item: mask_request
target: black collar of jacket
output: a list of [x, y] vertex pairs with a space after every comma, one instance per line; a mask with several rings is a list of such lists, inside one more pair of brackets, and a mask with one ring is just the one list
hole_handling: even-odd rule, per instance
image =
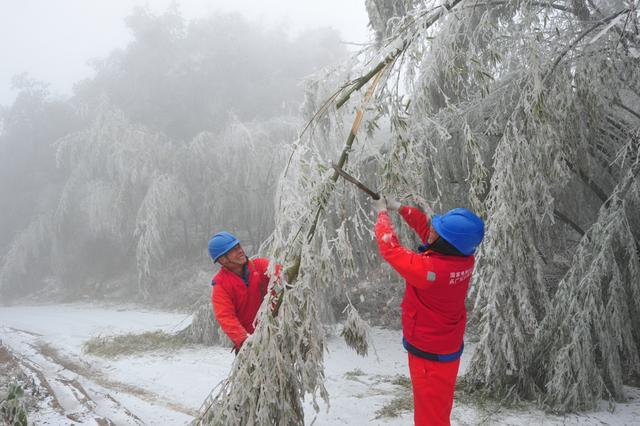
[[465, 255], [452, 245], [444, 239], [438, 235], [438, 238], [430, 245], [426, 243], [419, 246], [418, 248], [418, 252], [423, 253], [429, 251], [435, 252], [441, 254], [451, 256], [456, 256], [465, 257]]

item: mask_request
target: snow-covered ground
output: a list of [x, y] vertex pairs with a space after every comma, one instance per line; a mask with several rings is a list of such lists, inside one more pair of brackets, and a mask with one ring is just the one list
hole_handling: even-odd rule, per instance
[[[176, 331], [188, 325], [188, 316], [172, 313], [150, 311], [133, 307], [121, 308], [73, 304], [63, 305], [0, 307], [0, 339], [16, 358], [21, 367], [37, 384], [48, 389], [50, 396], [43, 400], [38, 412], [31, 412], [29, 420], [35, 424], [129, 424], [182, 425], [192, 420], [206, 396], [227, 375], [234, 358], [227, 348], [190, 347], [171, 352], [160, 351], [110, 359], [86, 355], [82, 351], [82, 344], [92, 337], [153, 330]], [[400, 332], [374, 329], [372, 335], [374, 349], [367, 358], [358, 357], [340, 338], [330, 338], [325, 362], [326, 386], [331, 396], [330, 407], [321, 404], [321, 412], [315, 413], [308, 401], [306, 412], [307, 423], [317, 425], [362, 425], [366, 424], [405, 425], [412, 423], [412, 415], [407, 413], [395, 418], [377, 418], [376, 412], [396, 397], [402, 388], [391, 383], [399, 375], [407, 376], [406, 355], [400, 344]], [[624, 425], [640, 424], [640, 390], [629, 389], [630, 399], [627, 403], [617, 404], [613, 412], [607, 411], [608, 405], [604, 401], [600, 411], [562, 417], [549, 415], [536, 409], [513, 410], [494, 407], [479, 409], [472, 405], [455, 403], [451, 423], [461, 425], [491, 424], [529, 425], [594, 424]], [[473, 345], [467, 345], [461, 368], [463, 374], [473, 351]]]

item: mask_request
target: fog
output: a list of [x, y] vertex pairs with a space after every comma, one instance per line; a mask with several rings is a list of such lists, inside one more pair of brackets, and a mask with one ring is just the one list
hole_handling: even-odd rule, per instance
[[3, 102], [0, 142], [0, 294], [4, 302], [43, 291], [47, 298], [68, 300], [84, 296], [121, 300], [127, 298], [185, 306], [201, 295], [212, 265], [206, 257], [206, 241], [214, 231], [227, 228], [237, 233], [253, 253], [273, 229], [273, 199], [288, 144], [295, 140], [302, 125], [305, 94], [320, 71], [348, 59], [353, 45], [344, 41], [361, 42], [368, 38], [363, 4], [337, 7], [339, 2], [312, 2], [303, 6], [297, 2], [210, 2], [190, 0], [178, 3], [163, 1], [149, 3], [120, 1], [106, 3], [29, 1], [15, 4], [2, 16], [2, 50], [7, 54], [0, 78]]
[[29, 0], [18, 2], [3, 2], [3, 12], [0, 17], [0, 49], [3, 53], [3, 65], [0, 69], [0, 104], [7, 105], [14, 100], [18, 90], [12, 88], [12, 76], [26, 72], [35, 79], [49, 83], [52, 94], [63, 97], [70, 96], [74, 83], [95, 74], [91, 61], [105, 56], [114, 49], [125, 47], [133, 38], [123, 19], [131, 13], [134, 7], [144, 7], [155, 13], [162, 13], [174, 3], [184, 17], [190, 19], [206, 16], [216, 11], [240, 13], [256, 25], [283, 28], [289, 35], [294, 36], [312, 28], [331, 27], [340, 32], [340, 37], [344, 42], [361, 43], [368, 40], [367, 18], [363, 2], [331, 0], [323, 1], [318, 0], [301, 2], [290, 0], [265, 1], [241, 0], [230, 2], [219, 0], [210, 1], [204, 0], [117, 0], [106, 2], [90, 2], [79, 0], [66, 0], [53, 2], [44, 0]]

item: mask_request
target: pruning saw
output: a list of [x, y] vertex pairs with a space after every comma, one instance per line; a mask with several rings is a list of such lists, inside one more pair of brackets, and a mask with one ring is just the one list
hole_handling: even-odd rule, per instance
[[370, 189], [358, 180], [334, 164], [332, 164], [332, 168], [335, 170], [338, 175], [342, 177], [347, 181], [353, 184], [361, 190], [367, 194], [374, 200], [380, 200], [380, 195], [376, 192]]

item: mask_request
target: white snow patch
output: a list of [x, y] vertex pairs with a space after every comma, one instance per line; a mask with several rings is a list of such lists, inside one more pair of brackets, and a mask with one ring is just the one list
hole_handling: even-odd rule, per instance
[[[107, 335], [154, 330], [176, 331], [188, 325], [188, 316], [129, 307], [124, 309], [75, 304], [68, 305], [0, 307], [0, 340], [19, 357], [37, 365], [50, 382], [60, 383], [75, 379], [93, 399], [95, 406], [82, 406], [66, 387], [58, 389], [66, 409], [80, 414], [80, 423], [94, 424], [93, 416], [104, 416], [119, 424], [140, 424], [131, 415], [136, 415], [144, 424], [181, 425], [190, 421], [206, 396], [228, 373], [234, 358], [227, 348], [186, 347], [178, 351], [137, 354], [112, 360], [82, 354], [81, 343], [98, 334]], [[306, 423], [317, 425], [364, 425], [369, 424], [404, 425], [413, 423], [412, 412], [393, 419], [376, 419], [376, 412], [395, 397], [398, 388], [389, 382], [397, 375], [408, 376], [406, 353], [401, 344], [401, 332], [372, 328], [371, 333], [372, 349], [369, 357], [363, 358], [347, 347], [342, 338], [328, 338], [328, 350], [325, 360], [326, 385], [331, 397], [330, 408], [321, 403], [321, 411], [316, 414], [308, 397], [305, 405]], [[537, 409], [519, 410], [498, 409], [489, 413], [472, 405], [454, 404], [451, 421], [455, 425], [484, 423], [517, 425], [542, 424], [556, 425], [569, 424], [633, 424], [640, 416], [640, 389], [628, 388], [629, 402], [617, 404], [614, 412], [609, 412], [606, 401], [598, 411], [555, 417]], [[46, 343], [58, 350], [60, 355], [94, 372], [89, 377], [69, 370], [38, 352], [38, 343]], [[37, 424], [58, 424], [66, 418], [49, 407], [31, 415], [30, 420]], [[466, 371], [475, 347], [474, 343], [467, 343], [461, 362], [460, 375]], [[142, 391], [127, 391], [126, 385]]]

